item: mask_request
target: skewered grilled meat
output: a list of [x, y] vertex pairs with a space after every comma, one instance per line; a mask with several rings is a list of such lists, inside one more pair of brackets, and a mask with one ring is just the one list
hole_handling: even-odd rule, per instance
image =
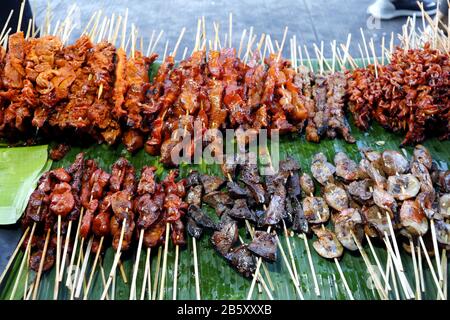
[[201, 227], [202, 228], [212, 229], [216, 230], [217, 228], [216, 223], [205, 213], [204, 213], [202, 209], [197, 206], [193, 204], [191, 204], [188, 209], [187, 215], [192, 219], [193, 219], [197, 226]]
[[339, 241], [336, 235], [331, 231], [323, 227], [316, 226], [311, 228], [317, 237], [319, 239], [313, 242], [313, 246], [317, 253], [321, 256], [328, 259], [339, 258], [343, 253], [344, 248]]
[[353, 237], [354, 237], [361, 243], [364, 237], [363, 222], [359, 210], [348, 208], [338, 213], [333, 215], [335, 233], [340, 243], [347, 249], [354, 251], [358, 249], [357, 245]]
[[346, 191], [342, 188], [333, 183], [329, 183], [325, 186], [324, 193], [324, 197], [328, 205], [329, 206], [334, 209], [341, 212], [342, 211], [347, 208], [348, 208], [348, 197]]
[[245, 199], [236, 199], [232, 208], [226, 212], [231, 217], [240, 220], [242, 219], [247, 220], [254, 222], [256, 222], [257, 218], [254, 212], [248, 207], [247, 202]]
[[352, 181], [357, 180], [360, 176], [359, 169], [356, 163], [348, 157], [345, 153], [341, 152], [336, 153], [336, 154], [334, 158], [334, 162], [336, 167], [336, 175], [347, 181]]
[[309, 233], [309, 230], [308, 221], [306, 217], [300, 202], [296, 197], [288, 197], [286, 204], [286, 209], [289, 214], [293, 217], [292, 228], [295, 232]]
[[413, 161], [419, 162], [420, 163], [425, 166], [428, 170], [432, 170], [432, 158], [428, 149], [422, 145], [419, 144], [415, 146], [413, 153]]
[[399, 200], [404, 200], [409, 199], [415, 197], [418, 193], [420, 189], [420, 184], [416, 177], [411, 174], [401, 174], [403, 175], [390, 176], [388, 179], [388, 192], [395, 198]]
[[187, 221], [186, 226], [187, 231], [190, 236], [197, 239], [201, 239], [200, 238], [203, 233], [203, 229], [197, 225], [195, 221], [191, 218], [188, 216], [186, 220]]
[[253, 241], [248, 245], [248, 249], [258, 256], [263, 258], [268, 261], [275, 262], [277, 259], [277, 239], [276, 235], [262, 231], [255, 231]]
[[221, 225], [220, 230], [214, 232], [211, 239], [213, 246], [222, 256], [226, 256], [235, 243], [237, 242], [238, 238], [238, 227], [236, 222], [232, 220], [229, 220], [222, 224]]
[[[379, 208], [375, 205], [368, 207], [363, 207], [361, 211], [361, 216], [366, 225], [366, 232], [369, 235], [374, 237], [378, 235], [379, 237], [383, 237], [389, 233], [389, 222], [385, 214], [381, 213]], [[375, 232], [367, 231], [367, 229], [374, 229]]]
[[254, 257], [247, 247], [248, 246], [244, 245], [244, 244], [236, 248], [231, 249], [225, 256], [225, 257], [236, 270], [245, 277], [251, 277], [254, 273], [256, 269], [256, 262]]
[[221, 177], [205, 175], [201, 175], [200, 178], [202, 184], [204, 188], [206, 194], [216, 191], [225, 183], [225, 179], [221, 178]]
[[329, 182], [333, 182], [333, 174], [334, 174], [336, 170], [334, 166], [331, 163], [327, 162], [327, 160], [324, 154], [322, 153], [317, 153], [313, 158], [311, 166], [311, 172], [313, 176], [320, 184], [325, 185]]
[[184, 230], [184, 225], [182, 221], [180, 220], [176, 220], [176, 221], [172, 223], [172, 232], [171, 236], [172, 242], [175, 245], [182, 246], [186, 245], [186, 242]]
[[228, 210], [230, 206], [232, 206], [234, 202], [228, 194], [229, 193], [219, 191], [215, 191], [215, 192], [210, 193], [203, 196], [202, 200], [207, 204], [213, 208], [214, 208], [218, 216], [222, 216], [222, 214]]
[[53, 160], [58, 161], [62, 159], [70, 150], [70, 146], [69, 145], [60, 143], [61, 144], [57, 144], [54, 148], [52, 148], [49, 154], [49, 157]]
[[98, 207], [98, 199], [92, 199], [89, 203], [89, 205], [84, 216], [83, 217], [81, 224], [80, 231], [80, 236], [83, 238], [87, 238], [92, 229], [92, 223], [94, 219], [95, 212], [97, 211]]
[[158, 246], [164, 242], [164, 238], [166, 229], [166, 222], [161, 218], [156, 222], [149, 227], [144, 233], [144, 237], [143, 241], [146, 247], [150, 248], [154, 248]]
[[75, 200], [71, 191], [71, 186], [67, 182], [63, 182], [55, 185], [53, 192], [51, 194], [50, 210], [57, 215], [64, 217], [71, 212], [75, 205]]
[[360, 204], [366, 204], [372, 199], [373, 183], [370, 179], [365, 179], [363, 180], [359, 180], [351, 182], [347, 187], [347, 191], [352, 199], [359, 203]]
[[300, 178], [300, 184], [301, 188], [304, 193], [304, 194], [308, 196], [313, 194], [315, 188], [314, 183], [310, 175], [306, 173], [303, 173]]
[[315, 224], [324, 223], [328, 221], [330, 214], [328, 206], [323, 198], [319, 197], [305, 197], [303, 200], [303, 207], [304, 213], [306, 218], [310, 224]]
[[159, 190], [156, 194], [152, 195], [148, 193], [142, 195], [137, 198], [134, 206], [136, 211], [139, 215], [137, 222], [138, 228], [148, 229], [151, 225], [157, 221], [161, 214], [162, 209], [164, 202], [164, 193]]
[[398, 151], [390, 150], [385, 150], [387, 151], [383, 151], [382, 155], [383, 165], [383, 169], [386, 174], [390, 176], [400, 174], [407, 172], [409, 168], [409, 164], [405, 157], [399, 152]]

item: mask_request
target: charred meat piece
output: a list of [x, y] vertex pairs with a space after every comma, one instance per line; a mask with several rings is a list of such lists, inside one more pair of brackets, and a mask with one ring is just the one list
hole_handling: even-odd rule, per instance
[[66, 144], [60, 143], [62, 144], [58, 144], [50, 150], [49, 157], [53, 160], [58, 161], [62, 159], [70, 150], [70, 146]]
[[123, 219], [122, 223], [118, 223], [115, 216], [111, 218], [111, 223], [116, 225], [114, 228], [111, 226], [113, 236], [112, 243], [112, 247], [116, 250], [118, 249], [120, 242], [121, 233], [122, 227], [124, 228], [124, 234], [122, 242], [121, 250], [126, 251], [130, 248], [132, 240], [135, 227], [135, 223], [133, 219], [132, 213], [130, 213], [126, 219], [126, 223], [124, 227], [123, 224], [125, 221]]
[[144, 166], [141, 171], [141, 176], [138, 185], [137, 189], [137, 193], [140, 195], [147, 193], [151, 194], [155, 193], [156, 187], [155, 176], [154, 176], [156, 169], [157, 168], [153, 167]]
[[241, 219], [248, 220], [253, 222], [257, 222], [257, 218], [255, 214], [252, 210], [250, 210], [245, 199], [235, 199], [233, 207], [229, 210], [228, 209], [227, 214], [233, 218], [241, 220]]
[[288, 195], [292, 197], [300, 197], [301, 193], [300, 178], [297, 170], [295, 171], [294, 171], [288, 176], [287, 181], [286, 187]]
[[403, 202], [401, 207], [399, 216], [401, 224], [403, 228], [402, 233], [403, 234], [408, 237], [416, 237], [423, 236], [428, 230], [428, 221], [425, 215], [420, 209], [419, 204], [415, 201], [407, 200]]
[[125, 191], [118, 191], [111, 195], [111, 206], [112, 210], [118, 221], [119, 222], [120, 222], [128, 216], [128, 212], [131, 211], [132, 207], [131, 195], [129, 192]]
[[224, 160], [222, 164], [221, 165], [221, 169], [224, 176], [228, 178], [229, 177], [232, 179], [234, 179], [236, 175], [237, 171], [237, 167], [238, 167], [236, 159], [232, 159], [224, 158]]
[[375, 233], [371, 233], [373, 237], [378, 236], [382, 238], [389, 233], [389, 222], [386, 215], [381, 213], [379, 208], [375, 205], [368, 207], [363, 207], [361, 211], [361, 215], [363, 220], [368, 228], [374, 229]]
[[192, 171], [186, 179], [186, 186], [189, 187], [199, 185], [201, 184], [200, 175], [201, 174], [197, 171]]
[[203, 229], [199, 226], [197, 224], [192, 218], [188, 216], [186, 220], [187, 222], [186, 226], [187, 232], [190, 236], [195, 238], [199, 240], [203, 232]]
[[442, 220], [435, 220], [435, 225], [436, 235], [437, 241], [441, 244], [446, 246], [450, 246], [450, 224]]
[[233, 199], [230, 198], [229, 194], [225, 192], [216, 191], [211, 193], [210, 193], [203, 196], [203, 202], [204, 202], [216, 210], [217, 215], [220, 216], [232, 206], [234, 202]]
[[348, 208], [338, 213], [333, 215], [334, 225], [334, 230], [339, 241], [343, 246], [349, 250], [354, 251], [358, 249], [356, 242], [354, 240], [354, 236], [361, 244], [364, 236], [363, 222], [359, 210]]
[[374, 181], [377, 186], [381, 188], [385, 188], [386, 183], [386, 179], [384, 176], [384, 172], [380, 169], [372, 162], [366, 159], [362, 159], [359, 164], [359, 167], [361, 171], [365, 176], [369, 177]]
[[398, 174], [402, 174], [408, 171], [409, 167], [409, 164], [407, 160], [400, 152], [392, 150], [386, 150], [382, 153], [383, 165], [383, 169], [386, 174], [391, 176], [394, 175]]
[[286, 215], [286, 191], [283, 185], [279, 184], [276, 190], [277, 191], [271, 196], [270, 201], [264, 216], [260, 221], [260, 226], [273, 225], [277, 225]]
[[313, 246], [317, 253], [321, 256], [328, 259], [339, 258], [343, 253], [344, 248], [339, 241], [336, 235], [331, 231], [323, 227], [316, 226], [311, 228], [317, 237], [319, 239], [313, 242]]
[[120, 190], [121, 190], [122, 185], [126, 172], [126, 168], [130, 165], [128, 161], [124, 158], [121, 157], [113, 164], [111, 170], [110, 187], [109, 187], [112, 192], [116, 192]]
[[215, 231], [212, 236], [211, 241], [214, 247], [221, 255], [225, 257], [233, 246], [238, 240], [238, 227], [236, 222], [229, 219], [226, 223], [222, 223], [220, 231]]
[[332, 164], [328, 162], [324, 154], [322, 153], [317, 153], [313, 158], [311, 166], [311, 171], [313, 176], [320, 184], [325, 185], [329, 182], [333, 182], [333, 174], [335, 173], [336, 169]]
[[197, 225], [203, 228], [218, 230], [216, 224], [207, 214], [202, 211], [202, 209], [195, 205], [190, 205], [188, 209], [188, 216], [194, 220]]
[[187, 192], [186, 199], [187, 204], [191, 205], [195, 205], [199, 207], [201, 206], [202, 197], [203, 189], [202, 185], [194, 185], [189, 188]]
[[422, 145], [419, 144], [415, 146], [413, 153], [413, 161], [417, 161], [418, 162], [425, 166], [428, 170], [431, 170], [433, 161], [430, 153], [428, 149]]
[[268, 261], [275, 262], [277, 259], [277, 239], [276, 235], [263, 231], [255, 231], [253, 241], [248, 245], [248, 249], [258, 256]]
[[159, 220], [147, 229], [144, 233], [144, 237], [143, 241], [146, 247], [149, 248], [154, 248], [160, 245], [164, 242], [164, 238], [166, 229], [166, 223], [163, 219], [159, 219]]
[[110, 231], [111, 216], [110, 212], [106, 211], [103, 211], [98, 214], [97, 214], [93, 220], [92, 226], [92, 230], [95, 235], [99, 237], [105, 236], [109, 236], [111, 229]]
[[339, 152], [335, 154], [334, 161], [336, 168], [336, 174], [337, 176], [342, 178], [347, 181], [353, 181], [358, 179], [360, 175], [359, 172], [359, 168], [357, 164], [352, 160], [344, 153], [343, 152]]
[[309, 233], [309, 228], [308, 221], [305, 216], [303, 209], [300, 202], [297, 197], [288, 197], [286, 203], [286, 209], [289, 214], [293, 217], [292, 228], [295, 232], [302, 233]]
[[149, 193], [145, 194], [139, 197], [138, 198], [135, 203], [135, 210], [139, 215], [137, 222], [138, 228], [148, 229], [151, 225], [157, 221], [160, 216], [164, 200], [164, 193], [160, 192], [152, 197]]
[[314, 194], [314, 190], [315, 188], [314, 183], [310, 175], [306, 173], [303, 173], [300, 178], [300, 185], [302, 190], [306, 196], [310, 196], [310, 195]]
[[63, 168], [56, 168], [58, 169], [54, 169], [49, 172], [49, 176], [54, 179], [55, 179], [60, 182], [70, 182], [72, 178], [68, 172]]
[[221, 186], [225, 183], [225, 179], [222, 178], [217, 176], [210, 176], [205, 174], [200, 176], [200, 179], [203, 186], [206, 194], [219, 190]]
[[228, 181], [226, 186], [229, 194], [233, 199], [246, 198], [252, 195], [250, 193], [248, 190], [248, 189], [242, 187], [237, 183], [233, 181]]
[[380, 209], [388, 211], [391, 215], [395, 215], [397, 211], [397, 203], [394, 197], [389, 193], [377, 187], [376, 189], [375, 187], [373, 194], [373, 198], [374, 202]]
[[342, 211], [347, 208], [348, 208], [348, 202], [349, 204], [348, 197], [346, 191], [342, 188], [332, 183], [330, 183], [325, 186], [324, 193], [324, 197], [328, 205], [332, 208], [338, 211]]
[[426, 166], [421, 163], [417, 161], [413, 161], [411, 165], [411, 173], [419, 180], [420, 184], [420, 190], [423, 192], [427, 192], [434, 193], [434, 189], [432, 179], [430, 174]]
[[311, 224], [318, 224], [327, 222], [330, 216], [329, 208], [325, 200], [321, 197], [305, 197], [303, 200], [303, 208], [304, 214], [307, 220]]
[[225, 255], [225, 257], [230, 263], [239, 273], [248, 278], [252, 276], [256, 269], [256, 262], [254, 257], [245, 244], [233, 249]]
[[95, 212], [97, 211], [98, 205], [98, 200], [96, 199], [92, 199], [89, 203], [89, 205], [84, 216], [83, 217], [81, 224], [80, 231], [80, 235], [81, 237], [86, 239], [91, 231], [92, 227], [92, 222], [94, 218]]
[[387, 191], [395, 198], [399, 200], [404, 200], [412, 198], [416, 196], [419, 192], [420, 188], [420, 184], [417, 178], [411, 174], [402, 174], [400, 175], [390, 176], [388, 179], [388, 186]]
[[51, 194], [50, 210], [55, 214], [64, 217], [71, 212], [75, 205], [75, 200], [73, 195], [71, 191], [71, 187], [67, 182], [63, 182], [55, 185], [53, 192]]
[[99, 168], [95, 171], [94, 172], [91, 177], [89, 183], [91, 191], [91, 197], [96, 199], [100, 199], [102, 197], [104, 189], [107, 185], [108, 184], [110, 179], [110, 176], [111, 175]]
[[[43, 250], [39, 249], [30, 256], [29, 265], [31, 270], [38, 272], [43, 254]], [[43, 265], [43, 267], [42, 271], [45, 272], [51, 269], [53, 266], [55, 262], [55, 253], [53, 248], [49, 248], [47, 251]]]
[[265, 191], [263, 185], [259, 183], [255, 183], [251, 181], [243, 180], [241, 180], [246, 186], [250, 192], [254, 200], [257, 204], [261, 204], [265, 203], [266, 195], [265, 196]]
[[173, 244], [176, 245], [180, 246], [184, 246], [186, 245], [185, 230], [183, 222], [181, 220], [177, 220], [171, 224], [172, 228], [171, 239]]
[[46, 198], [46, 194], [41, 190], [36, 188], [30, 196], [25, 213], [25, 215], [24, 219], [30, 219], [35, 222], [38, 222], [42, 220], [42, 213], [41, 208], [44, 204], [45, 198]]
[[77, 155], [74, 162], [71, 164], [67, 170], [68, 173], [72, 176], [72, 180], [71, 185], [73, 191], [78, 194], [80, 191], [82, 179], [82, 177], [84, 169], [84, 153], [81, 152], [77, 154]]
[[176, 194], [172, 193], [169, 193], [164, 199], [164, 203], [163, 207], [164, 207], [166, 213], [165, 218], [167, 222], [173, 222], [180, 219], [184, 214], [188, 207], [187, 203], [184, 202], [181, 197]]
[[443, 217], [447, 219], [450, 218], [450, 194], [444, 194], [440, 197], [439, 202], [439, 212]]
[[131, 129], [124, 132], [122, 138], [122, 142], [129, 153], [134, 153], [140, 149], [143, 148], [144, 144], [144, 137], [140, 131], [135, 129]]
[[365, 180], [360, 180], [351, 182], [347, 187], [347, 190], [352, 199], [359, 203], [360, 205], [365, 204], [370, 200], [372, 199], [373, 185], [372, 180], [368, 179], [363, 179]]

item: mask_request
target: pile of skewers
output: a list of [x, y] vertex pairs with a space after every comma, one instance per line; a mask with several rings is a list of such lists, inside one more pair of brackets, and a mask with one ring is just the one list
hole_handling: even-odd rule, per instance
[[[85, 158], [80, 152], [71, 167], [55, 169], [45, 173], [38, 182], [38, 186], [31, 196], [22, 221], [22, 228], [31, 231], [23, 242], [22, 248], [25, 252], [24, 259], [29, 259], [30, 268], [38, 273], [33, 290], [34, 299], [39, 291], [39, 281], [41, 274], [56, 266], [55, 297], [57, 299], [59, 284], [63, 280], [66, 260], [70, 256], [70, 261], [67, 274], [71, 276], [74, 263], [76, 272], [74, 279], [67, 277], [67, 284], [71, 291], [71, 298], [79, 298], [83, 282], [86, 278], [86, 268], [91, 254], [95, 254], [93, 265], [84, 297], [88, 295], [97, 263], [109, 243], [116, 252], [114, 273], [122, 253], [130, 250], [135, 239], [138, 235], [139, 248], [146, 246], [148, 256], [152, 248], [161, 247], [170, 235], [175, 246], [185, 246], [184, 224], [181, 219], [186, 212], [187, 204], [183, 201], [185, 180], [176, 181], [178, 171], [171, 171], [160, 184], [155, 179], [156, 168], [144, 166], [137, 182], [134, 168], [126, 159], [121, 158], [112, 165], [111, 174], [98, 167], [95, 161]], [[105, 284], [105, 297], [110, 283], [111, 276]]]
[[367, 130], [373, 118], [384, 127], [395, 132], [407, 132], [401, 145], [408, 145], [422, 142], [427, 136], [437, 136], [441, 139], [448, 139], [450, 135], [450, 61], [448, 53], [444, 53], [430, 47], [429, 42], [420, 49], [408, 49], [398, 48], [392, 53], [390, 63], [385, 65], [372, 64], [364, 68], [358, 68], [348, 73], [348, 84], [347, 93], [349, 102], [348, 107], [354, 118], [355, 123], [360, 129]]

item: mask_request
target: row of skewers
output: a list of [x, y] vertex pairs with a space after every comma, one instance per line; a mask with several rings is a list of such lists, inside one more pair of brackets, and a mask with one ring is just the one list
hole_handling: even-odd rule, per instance
[[[116, 252], [110, 275], [104, 282], [105, 291], [102, 298], [106, 298], [122, 254], [137, 246], [136, 260], [134, 264], [130, 298], [137, 298], [136, 279], [142, 248], [147, 249], [142, 296], [145, 294], [151, 250], [158, 249], [158, 262], [164, 246], [163, 270], [167, 268], [167, 255], [169, 236], [176, 250], [176, 257], [187, 242], [185, 230], [192, 239], [196, 251], [196, 241], [205, 233], [211, 236], [212, 247], [238, 272], [245, 277], [254, 279], [248, 297], [252, 297], [254, 286], [262, 286], [269, 298], [273, 298], [273, 285], [267, 264], [278, 261], [280, 255], [288, 271], [299, 298], [303, 297], [296, 259], [292, 251], [289, 228], [300, 235], [308, 246], [307, 237], [315, 236], [312, 248], [321, 256], [335, 262], [349, 298], [354, 298], [339, 264], [345, 249], [360, 252], [374, 281], [380, 298], [388, 300], [391, 287], [388, 270], [384, 270], [374, 248], [374, 242], [385, 244], [392, 274], [397, 273], [403, 297], [420, 299], [423, 290], [419, 265], [423, 256], [427, 260], [440, 300], [445, 298], [446, 257], [450, 244], [450, 171], [440, 170], [425, 147], [417, 145], [409, 162], [402, 153], [391, 150], [384, 151], [362, 150], [362, 159], [358, 164], [341, 151], [336, 154], [332, 165], [321, 152], [313, 157], [310, 170], [312, 177], [291, 157], [280, 162], [278, 173], [262, 177], [257, 166], [249, 161], [227, 161], [222, 166], [223, 177], [206, 175], [193, 171], [184, 179], [176, 181], [177, 171], [171, 171], [160, 183], [156, 182], [154, 167], [143, 167], [139, 183], [135, 179], [134, 168], [123, 157], [113, 165], [110, 174], [96, 167], [95, 161], [84, 159], [81, 153], [68, 169], [55, 169], [43, 175], [31, 197], [22, 221], [25, 232], [21, 247], [25, 254], [20, 268], [27, 266], [38, 273], [34, 286], [24, 292], [37, 295], [40, 275], [56, 266], [55, 299], [59, 298], [57, 287], [63, 279], [66, 262], [68, 275], [77, 270], [75, 277], [66, 277], [72, 298], [80, 298], [83, 281], [88, 280], [83, 297], [87, 298], [96, 267], [109, 243]], [[413, 256], [415, 289], [411, 288], [398, 250], [402, 247]], [[369, 244], [377, 269], [370, 264], [363, 247], [365, 240]], [[320, 292], [312, 260], [308, 254], [316, 295]], [[250, 238], [249, 244], [239, 236], [239, 228], [244, 225]], [[161, 276], [159, 297], [164, 298], [165, 271]], [[196, 295], [200, 298], [200, 284], [198, 278], [198, 267], [195, 267]], [[285, 234], [287, 254], [277, 234], [278, 230]], [[95, 257], [87, 277], [87, 265], [91, 254]], [[209, 216], [205, 208], [212, 208], [219, 219]], [[20, 275], [16, 279], [13, 294], [18, 285]], [[154, 289], [150, 297], [157, 297]], [[434, 266], [431, 259], [434, 255], [436, 262]], [[395, 297], [401, 297], [396, 288]]]

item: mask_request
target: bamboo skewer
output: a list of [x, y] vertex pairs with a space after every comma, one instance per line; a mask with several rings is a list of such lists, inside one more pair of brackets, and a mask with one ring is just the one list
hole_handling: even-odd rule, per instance
[[193, 241], [193, 245], [194, 265], [194, 270], [195, 284], [196, 298], [197, 300], [201, 300], [200, 287], [200, 283], [198, 266], [197, 255], [197, 251], [196, 238], [194, 237], [192, 237]]
[[86, 300], [89, 294], [90, 288], [92, 284], [93, 278], [100, 255], [104, 239], [104, 237], [102, 236], [99, 243], [92, 267], [84, 295], [83, 299]]
[[144, 229], [140, 229], [139, 241], [136, 256], [136, 258], [134, 266], [132, 280], [129, 299], [132, 300], [136, 300], [136, 283], [137, 275], [139, 267], [140, 258], [142, 247], [143, 240], [144, 236]]
[[179, 250], [179, 245], [176, 245], [175, 250], [175, 255], [174, 268], [173, 277], [174, 275], [173, 288], [173, 300], [177, 300], [177, 286], [178, 272], [178, 268]]
[[[18, 285], [22, 272], [26, 263], [29, 259], [31, 249], [31, 245], [36, 225], [36, 223], [34, 223], [31, 230], [30, 236], [29, 236], [27, 244], [24, 255], [21, 262], [19, 270], [14, 283], [13, 289], [10, 295], [10, 300], [14, 299], [14, 298]], [[26, 233], [24, 233], [25, 237], [28, 232], [29, 229], [27, 229]], [[21, 242], [20, 245], [21, 247]]]
[[387, 287], [386, 291], [392, 290], [389, 284], [389, 278], [383, 270], [382, 266], [373, 246], [372, 242], [370, 238], [366, 233], [365, 235], [366, 239], [369, 245], [370, 249], [375, 261], [379, 271], [385, 283], [386, 289]]
[[79, 275], [78, 282], [77, 286], [76, 286], [74, 298], [79, 298], [81, 294], [81, 291], [85, 277], [86, 270], [90, 255], [93, 241], [93, 236], [91, 236], [86, 249], [86, 254], [85, 254], [81, 270]]
[[58, 281], [61, 282], [63, 278], [64, 274], [64, 270], [66, 262], [66, 260], [68, 249], [70, 238], [72, 226], [72, 220], [69, 220], [67, 229], [65, 242], [62, 256], [61, 269], [59, 273], [59, 276]]
[[414, 272], [415, 285], [416, 289], [415, 299], [417, 300], [421, 300], [420, 282], [420, 278], [419, 274], [418, 267], [415, 250], [414, 244], [412, 240], [413, 239], [409, 239], [409, 242], [412, 259]]
[[155, 280], [153, 284], [152, 300], [154, 300], [156, 299], [158, 284], [159, 279], [160, 267], [162, 251], [162, 247], [160, 245], [158, 249], [157, 262], [155, 272]]
[[434, 270], [433, 265], [429, 256], [425, 245], [422, 237], [419, 237], [419, 241], [425, 256], [426, 260], [428, 264], [432, 275], [433, 281], [434, 281], [439, 295], [441, 299], [445, 299], [444, 292], [443, 294], [442, 289], [440, 285], [439, 286], [439, 281]]
[[54, 288], [54, 294], [53, 299], [56, 300], [58, 299], [59, 285], [59, 281], [58, 281], [60, 277], [59, 275], [60, 271], [60, 267], [61, 249], [61, 215], [58, 215], [57, 220], [57, 230], [56, 259], [56, 270]]
[[[30, 227], [27, 227], [19, 242], [9, 260], [5, 268], [0, 277], [0, 285], [4, 279], [20, 249], [22, 245], [22, 244], [26, 238], [27, 235], [30, 230]], [[35, 227], [35, 224], [34, 222], [32, 229], [36, 228]]]
[[126, 222], [127, 218], [124, 218], [122, 222], [122, 227], [118, 245], [117, 249], [108, 279], [100, 300], [104, 300], [112, 281], [116, 271], [119, 260], [121, 255], [121, 251], [124, 235]]
[[84, 211], [84, 207], [81, 208], [80, 216], [78, 222], [77, 229], [76, 233], [73, 247], [70, 261], [69, 266], [67, 270], [67, 275], [66, 286], [70, 286], [71, 284], [71, 276], [73, 268], [73, 265], [75, 261], [76, 251], [77, 253], [79, 235], [81, 226], [81, 222], [83, 218]]
[[152, 299], [151, 298], [151, 277], [150, 262], [151, 248], [147, 248], [144, 275], [144, 279], [142, 283], [142, 286], [140, 300], [144, 300], [145, 297], [146, 287], [148, 287], [148, 300]]
[[37, 299], [37, 295], [38, 295], [40, 281], [42, 274], [44, 264], [47, 252], [50, 236], [50, 229], [48, 229], [47, 232], [46, 236], [43, 250], [39, 266], [38, 273], [36, 277], [36, 282], [33, 289], [33, 294], [32, 299], [35, 300]]
[[167, 267], [167, 263], [168, 247], [169, 241], [170, 223], [166, 223], [166, 230], [164, 248], [164, 252], [162, 270], [160, 288], [159, 295], [159, 299], [157, 300], [162, 300], [164, 299], [165, 287], [165, 282]]

